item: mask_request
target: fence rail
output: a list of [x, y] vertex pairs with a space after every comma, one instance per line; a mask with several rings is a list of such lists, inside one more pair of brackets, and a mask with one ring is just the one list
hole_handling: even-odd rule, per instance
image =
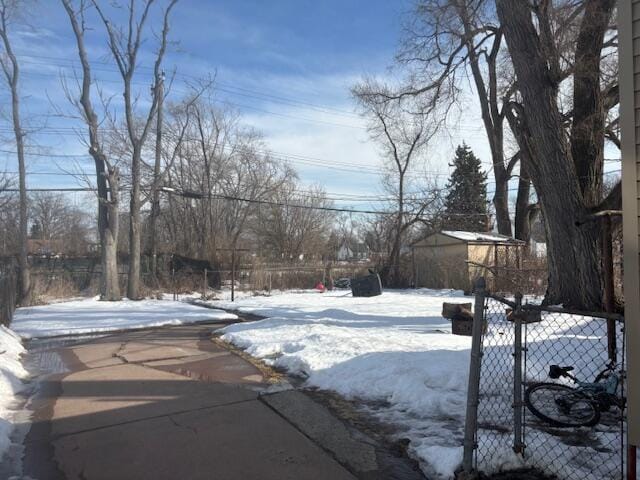
[[[619, 315], [522, 304], [522, 298], [506, 299], [490, 295], [481, 288], [475, 294], [483, 313], [476, 312], [478, 327], [473, 341], [482, 353], [471, 360], [469, 405], [473, 412], [467, 415], [467, 441], [465, 445], [465, 471], [475, 470], [489, 473], [523, 467], [532, 467], [560, 478], [572, 480], [620, 479], [624, 477], [625, 415], [624, 393], [625, 379], [624, 319]], [[552, 367], [574, 367], [565, 374]], [[609, 386], [609, 397], [602, 389]]]

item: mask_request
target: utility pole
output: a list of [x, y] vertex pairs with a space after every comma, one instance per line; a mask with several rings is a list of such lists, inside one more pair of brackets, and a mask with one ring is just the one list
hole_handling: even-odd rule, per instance
[[154, 172], [150, 226], [151, 260], [151, 270], [154, 280], [157, 280], [157, 219], [160, 213], [160, 205], [159, 182], [162, 158], [162, 137], [163, 115], [164, 89], [164, 83], [165, 75], [163, 71], [157, 80], [156, 90], [157, 100], [156, 138]]

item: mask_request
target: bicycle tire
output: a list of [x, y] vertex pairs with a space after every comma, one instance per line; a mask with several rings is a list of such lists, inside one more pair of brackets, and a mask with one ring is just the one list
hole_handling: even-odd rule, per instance
[[[525, 403], [528, 408], [536, 417], [553, 426], [566, 428], [587, 426], [592, 427], [600, 421], [600, 411], [596, 402], [587, 395], [572, 387], [556, 383], [537, 383], [525, 389]], [[542, 396], [547, 396], [547, 407], [541, 400]], [[563, 407], [558, 402], [565, 402], [564, 408], [565, 412], [561, 411]], [[553, 402], [550, 406], [549, 397]]]

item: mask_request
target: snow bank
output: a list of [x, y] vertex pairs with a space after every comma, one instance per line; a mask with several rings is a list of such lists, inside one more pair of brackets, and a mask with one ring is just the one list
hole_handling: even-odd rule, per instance
[[28, 374], [20, 362], [20, 357], [24, 350], [19, 337], [9, 329], [0, 325], [0, 459], [4, 455], [10, 444], [10, 436], [13, 429], [13, 424], [12, 422], [16, 400], [14, 396], [24, 388], [23, 380], [27, 378]]
[[410, 451], [420, 462], [428, 478], [451, 478], [462, 457], [462, 442], [471, 338], [451, 335], [451, 324], [440, 316], [443, 302], [469, 302], [460, 291], [421, 290], [385, 291], [382, 296], [367, 298], [353, 298], [346, 291], [285, 293], [268, 297], [246, 297], [233, 303], [225, 301], [212, 302], [217, 306], [269, 317], [257, 322], [235, 324], [225, 328], [223, 339], [245, 349], [250, 354], [306, 378], [306, 385], [335, 391], [348, 398], [365, 400], [374, 415], [399, 427], [399, 436], [410, 439]]
[[124, 300], [116, 302], [100, 302], [97, 297], [92, 299], [84, 299], [41, 306], [20, 308], [16, 310], [12, 325], [13, 330], [24, 338], [106, 332], [118, 330], [181, 324], [211, 320], [234, 320], [238, 316], [219, 310], [207, 309], [182, 302], [163, 300], [146, 300], [136, 301]]

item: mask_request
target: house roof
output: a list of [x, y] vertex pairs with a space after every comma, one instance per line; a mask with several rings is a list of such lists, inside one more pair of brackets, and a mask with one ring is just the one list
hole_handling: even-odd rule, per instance
[[526, 243], [511, 237], [491, 232], [478, 232], [458, 231], [444, 230], [438, 233], [440, 233], [446, 236], [467, 242], [474, 242], [507, 243], [511, 244], [520, 243]]

